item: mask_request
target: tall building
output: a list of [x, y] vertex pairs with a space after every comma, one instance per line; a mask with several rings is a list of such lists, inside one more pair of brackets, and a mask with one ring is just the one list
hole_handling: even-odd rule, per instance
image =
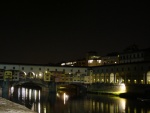
[[144, 49], [139, 49], [136, 45], [132, 45], [134, 46], [131, 46], [127, 48], [121, 53], [120, 52], [119, 59], [119, 63], [130, 63], [137, 62], [150, 61], [150, 48]]

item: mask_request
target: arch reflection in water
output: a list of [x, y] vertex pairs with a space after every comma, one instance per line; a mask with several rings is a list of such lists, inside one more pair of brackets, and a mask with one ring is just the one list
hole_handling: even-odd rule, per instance
[[63, 101], [65, 105], [67, 100], [68, 102], [69, 96], [66, 92], [65, 92], [57, 92], [56, 96], [57, 94], [57, 98], [59, 98], [63, 100]]
[[30, 89], [22, 87], [19, 87], [18, 90], [18, 99], [20, 102], [22, 104], [26, 106], [34, 111], [38, 111], [38, 113], [42, 112], [41, 111], [40, 99], [41, 97], [40, 98], [41, 94], [40, 95], [41, 91], [37, 89]]

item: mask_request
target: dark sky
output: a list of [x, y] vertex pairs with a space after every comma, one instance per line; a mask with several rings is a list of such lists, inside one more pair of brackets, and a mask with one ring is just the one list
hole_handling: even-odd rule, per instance
[[86, 53], [89, 51], [96, 51], [100, 55], [105, 55], [112, 52], [121, 51], [127, 47], [133, 44], [137, 44], [141, 48], [145, 48], [149, 47], [150, 29], [150, 9], [148, 3], [140, 2], [107, 2], [104, 0], [100, 0], [99, 2], [92, 0], [90, 2], [86, 0], [77, 1], [73, 2], [72, 0], [63, 0], [55, 2], [47, 2], [42, 1], [38, 2], [37, 1], [33, 2], [25, 0], [21, 0], [21, 2], [18, 2], [14, 0], [14, 1], [7, 3], [0, 3], [0, 62], [32, 63], [45, 64], [51, 62], [55, 63], [60, 61], [76, 59], [85, 57]]

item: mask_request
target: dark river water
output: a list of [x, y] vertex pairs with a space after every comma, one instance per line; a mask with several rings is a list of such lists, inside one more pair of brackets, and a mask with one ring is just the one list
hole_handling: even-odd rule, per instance
[[29, 108], [30, 109], [39, 113], [150, 113], [150, 103], [143, 102], [138, 100], [126, 99], [118, 97], [105, 95], [97, 95], [91, 94], [77, 95], [76, 93], [72, 92], [66, 92], [60, 91], [56, 93], [58, 94], [50, 94], [47, 92], [43, 92], [39, 89], [33, 89], [21, 87], [17, 88], [13, 88], [12, 87], [11, 92], [14, 92], [11, 96], [10, 100], [21, 104]]

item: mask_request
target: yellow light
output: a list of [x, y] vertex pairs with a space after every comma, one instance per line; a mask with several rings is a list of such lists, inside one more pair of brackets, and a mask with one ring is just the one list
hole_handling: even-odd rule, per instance
[[101, 63], [101, 60], [97, 60], [98, 63]]
[[64, 104], [65, 104], [69, 97], [66, 93], [63, 94]]
[[126, 87], [124, 83], [123, 83], [121, 84], [120, 85], [120, 92], [125, 92], [126, 91]]
[[93, 63], [93, 60], [88, 60], [88, 63]]
[[134, 84], [135, 83], [138, 81], [134, 80]]
[[128, 83], [130, 83], [130, 79], [128, 79]]
[[142, 85], [143, 84], [143, 80], [141, 80]]

